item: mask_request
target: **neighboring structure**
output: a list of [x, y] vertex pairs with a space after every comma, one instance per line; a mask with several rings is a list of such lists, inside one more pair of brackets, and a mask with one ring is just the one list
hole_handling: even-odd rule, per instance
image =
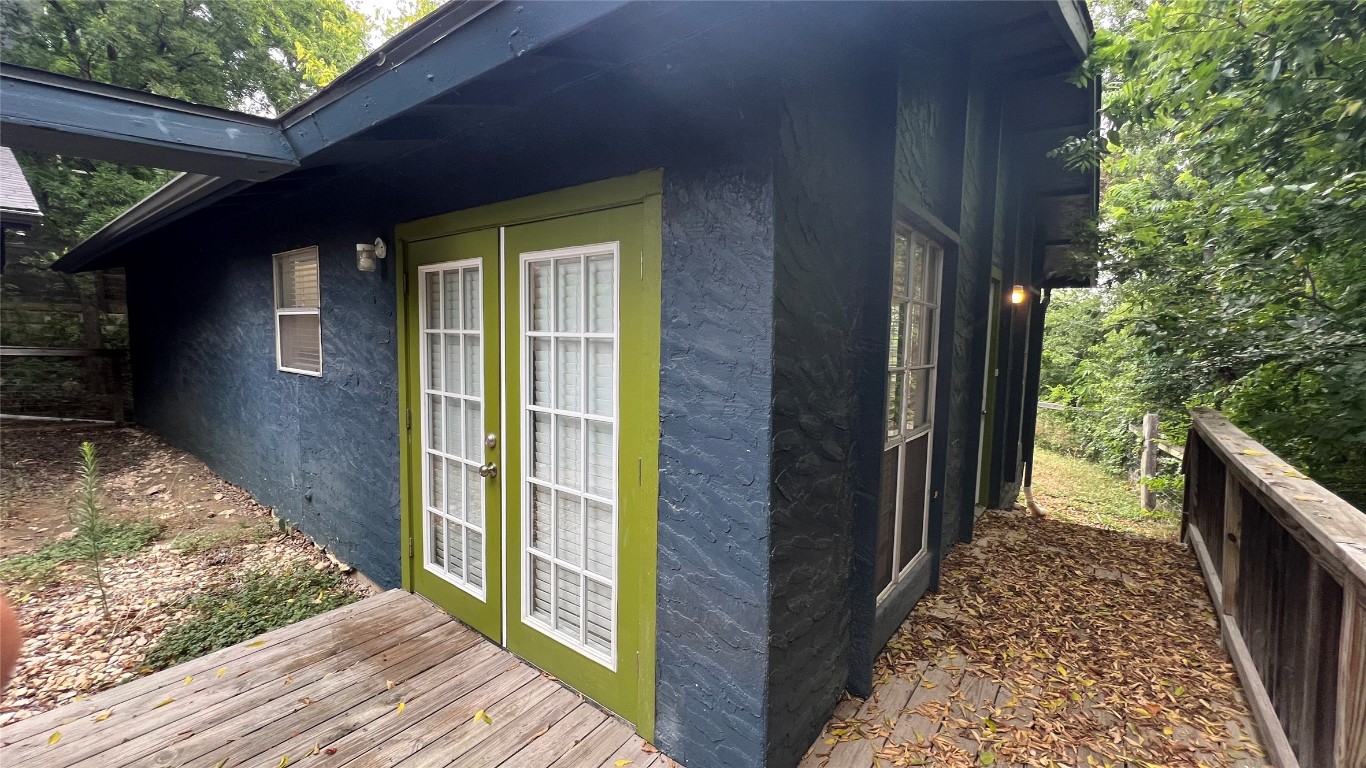
[[1096, 125], [1096, 92], [1067, 82], [1089, 43], [1089, 21], [1080, 2], [1005, 3], [583, 4], [455, 3], [440, 9], [274, 124], [9, 68], [5, 131], [41, 145], [64, 104], [118, 116], [78, 134], [84, 149], [189, 170], [58, 262], [64, 270], [127, 266], [138, 421], [200, 457], [383, 585], [404, 584], [634, 723], [642, 734], [689, 767], [795, 765], [845, 690], [868, 692], [874, 656], [927, 588], [953, 543], [971, 538], [975, 507], [1013, 503], [1029, 460], [1046, 289], [1090, 279], [1068, 268], [1074, 225], [1095, 210], [1096, 176], [1069, 172], [1047, 151]]
[[8, 147], [0, 146], [0, 271], [3, 271], [5, 263], [5, 245], [12, 231], [24, 232], [41, 222], [42, 212], [24, 174], [13, 153]]

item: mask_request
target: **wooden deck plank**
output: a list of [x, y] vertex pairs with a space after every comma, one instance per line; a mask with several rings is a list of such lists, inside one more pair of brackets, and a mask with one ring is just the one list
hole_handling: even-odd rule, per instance
[[[446, 622], [415, 637], [402, 630], [388, 633], [394, 637], [379, 637], [339, 655], [334, 663], [310, 666], [308, 670], [280, 676], [276, 685], [263, 685], [215, 703], [186, 717], [181, 713], [163, 719], [156, 713], [145, 713], [141, 716], [152, 730], [122, 742], [113, 748], [85, 755], [78, 761], [64, 760], [60, 763], [45, 763], [43, 768], [98, 768], [112, 764], [128, 764], [154, 755], [157, 764], [178, 765], [218, 745], [218, 739], [247, 738], [261, 727], [307, 706], [304, 700], [325, 698], [367, 677], [383, 674], [387, 667], [469, 635], [468, 630]], [[195, 701], [185, 701], [187, 708], [195, 709]]]
[[[531, 742], [577, 712], [584, 706], [594, 711], [594, 715], [602, 715], [581, 696], [567, 689], [561, 688], [542, 700], [531, 702], [529, 707], [519, 714], [510, 716], [506, 714], [494, 715], [502, 718], [504, 724], [493, 723], [491, 732], [480, 734], [481, 741], [453, 762], [444, 763], [446, 744], [434, 745], [433, 750], [439, 760], [430, 764], [432, 768], [445, 764], [451, 768], [485, 768], [498, 762], [503, 754], [509, 751], [509, 746]], [[418, 766], [424, 765], [419, 759]]]
[[[420, 725], [404, 730], [396, 740], [407, 752], [396, 760], [386, 759], [382, 764], [386, 766], [400, 765], [406, 768], [433, 768], [446, 765], [506, 726], [508, 722], [519, 718], [539, 704], [544, 704], [559, 693], [572, 698], [574, 695], [543, 676], [539, 676], [498, 702], [477, 707], [487, 715], [487, 721], [475, 717], [476, 712], [444, 712], [426, 719]], [[568, 703], [562, 697], [553, 702], [556, 709]], [[361, 766], [376, 765], [373, 761], [362, 758], [359, 762]]]
[[265, 633], [250, 641], [223, 649], [164, 671], [128, 682], [76, 702], [69, 703], [48, 712], [0, 728], [0, 745], [6, 746], [40, 733], [46, 741], [50, 732], [63, 726], [117, 707], [130, 699], [156, 692], [172, 683], [180, 683], [186, 676], [199, 676], [249, 656], [261, 658], [258, 654], [278, 647], [298, 654], [299, 648], [289, 645], [289, 641], [328, 627], [371, 616], [378, 616], [380, 611], [393, 610], [413, 600], [422, 600], [400, 590], [391, 590], [341, 608]]
[[[587, 734], [591, 734], [600, 725], [608, 720], [608, 715], [591, 702], [583, 702], [548, 729], [537, 735], [533, 735], [526, 746], [505, 759], [501, 764], [518, 768], [546, 768], [576, 745]], [[495, 765], [491, 760], [483, 765]]]
[[[50, 730], [29, 725], [27, 736], [0, 749], [0, 763], [9, 768], [224, 768], [277, 768], [283, 763], [311, 768], [365, 768], [375, 766], [482, 768], [594, 768], [628, 758], [631, 768], [675, 768], [676, 764], [646, 745], [631, 726], [462, 625], [423, 599], [392, 591], [376, 598], [366, 610], [339, 609], [265, 642], [251, 641], [52, 712], [49, 723], [67, 730], [56, 743], [48, 744]], [[0, 739], [13, 739], [11, 729], [0, 729]], [[483, 709], [490, 719], [474, 718]]]
[[[199, 675], [181, 675], [178, 667], [166, 671], [177, 673], [173, 676], [157, 675], [165, 682], [160, 688], [151, 690], [104, 711], [109, 713], [106, 719], [97, 723], [92, 718], [66, 724], [56, 751], [48, 745], [49, 733], [40, 733], [4, 748], [5, 760], [21, 765], [36, 757], [46, 768], [66, 765], [86, 757], [106, 743], [109, 733], [125, 741], [215, 710], [215, 706], [269, 685], [273, 688], [292, 672], [298, 678], [293, 687], [300, 687], [337, 667], [390, 647], [409, 635], [408, 630], [358, 644], [354, 637], [330, 637], [305, 654], [290, 654], [285, 646], [262, 649], [260, 657], [239, 657], [238, 661], [224, 666], [232, 673], [219, 676], [210, 669]], [[408, 625], [412, 631], [434, 628], [449, 621], [433, 615]], [[386, 612], [383, 617], [410, 615], [417, 618], [417, 604], [394, 613]], [[293, 667], [300, 663], [309, 663], [301, 669]]]
[[[855, 715], [855, 719], [867, 722], [879, 730], [886, 729], [889, 735], [892, 726], [888, 726], [888, 720], [899, 720], [903, 709], [916, 689], [919, 681], [918, 677], [914, 680], [898, 675], [887, 680], [885, 684], [875, 687], [874, 691]], [[828, 768], [869, 768], [873, 763], [873, 757], [887, 742], [888, 736], [865, 733], [863, 738], [852, 741], [843, 741], [835, 745], [829, 754]]]
[[335, 753], [310, 764], [310, 768], [334, 768], [345, 765], [349, 768], [392, 765], [425, 745], [425, 734], [446, 724], [445, 733], [456, 724], [470, 720], [477, 711], [487, 708], [540, 679], [540, 673], [508, 656], [508, 665], [503, 672], [484, 685], [450, 702], [430, 702], [418, 705], [401, 713], [394, 710], [354, 733], [334, 743]]
[[[479, 644], [479, 638], [463, 627], [441, 627], [441, 633], [406, 658], [386, 660], [387, 666], [372, 671], [337, 690], [320, 689], [294, 700], [275, 700], [265, 712], [250, 712], [228, 721], [215, 724], [211, 730], [195, 736], [194, 741], [209, 743], [192, 750], [187, 746], [181, 754], [190, 755], [207, 747], [208, 751], [202, 752], [205, 764], [215, 765], [221, 760], [229, 758], [236, 765], [262, 755], [273, 755], [277, 765], [281, 754], [288, 754], [281, 747], [295, 735], [308, 730], [342, 712], [389, 691], [387, 683], [392, 680], [403, 680], [432, 668], [440, 662], [444, 654], [460, 655]], [[265, 726], [242, 738], [235, 735], [246, 731], [252, 721], [261, 722], [264, 715]], [[309, 748], [300, 748], [294, 757], [307, 752]], [[211, 731], [218, 731], [220, 736], [210, 736]], [[313, 702], [304, 705], [305, 697]], [[213, 741], [220, 742], [215, 749]]]
[[279, 762], [279, 755], [289, 755], [293, 761], [317, 748], [332, 748], [335, 743], [386, 714], [395, 711], [399, 702], [405, 703], [405, 712], [416, 706], [417, 702], [427, 700], [446, 702], [485, 683], [503, 669], [488, 663], [501, 651], [489, 642], [480, 642], [473, 647], [408, 679], [395, 680], [392, 689], [375, 681], [375, 693], [351, 708], [336, 712], [329, 718], [298, 732], [269, 752], [258, 755], [255, 759], [239, 761], [238, 754], [231, 754], [229, 762], [236, 768], [275, 768]]
[[637, 735], [632, 735], [622, 745], [599, 764], [596, 768], [618, 768], [615, 763], [619, 760], [630, 760], [629, 768], [635, 768], [643, 764], [648, 760], [653, 760], [658, 754], [644, 749], [645, 741]]
[[[572, 747], [567, 750], [552, 763], [548, 768], [596, 768], [635, 734], [632, 728], [626, 723], [614, 717], [608, 717], [606, 721], [582, 738]], [[516, 764], [509, 761], [502, 764], [508, 768], [517, 768]]]
[[944, 700], [956, 684], [957, 675], [937, 663], [926, 671], [906, 705], [906, 713], [899, 719], [888, 740], [891, 744], [910, 743], [925, 743], [936, 735], [943, 721], [944, 714], [929, 716], [914, 711], [929, 703]]

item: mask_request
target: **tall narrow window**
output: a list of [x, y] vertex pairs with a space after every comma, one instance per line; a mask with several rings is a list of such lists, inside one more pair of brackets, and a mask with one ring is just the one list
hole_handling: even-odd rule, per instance
[[318, 252], [316, 246], [274, 255], [274, 265], [277, 368], [282, 371], [319, 376], [322, 371], [322, 357], [320, 325], [320, 289]]
[[943, 249], [938, 243], [911, 227], [898, 226], [894, 243], [885, 424], [885, 451], [883, 455], [875, 577], [879, 593], [884, 596], [926, 548], [928, 500], [937, 340], [937, 322]]

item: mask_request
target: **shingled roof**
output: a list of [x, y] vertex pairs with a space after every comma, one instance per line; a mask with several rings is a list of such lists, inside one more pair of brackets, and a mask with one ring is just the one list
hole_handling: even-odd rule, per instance
[[36, 223], [42, 218], [42, 214], [35, 197], [12, 151], [6, 147], [0, 147], [0, 223], [6, 226], [25, 227]]

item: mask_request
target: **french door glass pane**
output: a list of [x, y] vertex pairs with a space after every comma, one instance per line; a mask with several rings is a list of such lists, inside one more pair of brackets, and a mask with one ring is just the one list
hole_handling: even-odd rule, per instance
[[615, 535], [617, 322], [616, 315], [616, 248], [593, 247], [526, 257], [524, 270], [523, 317], [529, 318], [522, 343], [525, 403], [524, 463], [527, 468], [526, 488], [525, 617], [531, 624], [592, 656], [609, 656], [614, 646], [613, 604], [616, 551]]
[[906, 236], [899, 232], [895, 235], [893, 259], [893, 296], [903, 297], [908, 295], [908, 283], [910, 271], [909, 260], [909, 246]]
[[884, 452], [881, 470], [881, 487], [878, 520], [877, 546], [875, 556], [875, 589], [879, 595], [892, 581], [894, 570], [893, 560], [896, 513], [896, 499], [900, 446], [896, 446]]
[[906, 399], [906, 406], [904, 410], [904, 428], [907, 433], [924, 426], [928, 423], [929, 394], [928, 389], [931, 369], [925, 368], [911, 370], [907, 372]]
[[482, 460], [482, 337], [480, 326], [481, 267], [477, 262], [456, 262], [423, 269], [422, 317], [423, 329], [422, 386], [426, 393], [421, 401], [425, 425], [422, 449], [430, 468], [424, 483], [424, 498], [428, 522], [427, 568], [483, 599], [484, 572], [483, 497], [485, 480], [476, 471]]
[[898, 302], [893, 304], [891, 308], [889, 342], [889, 355], [888, 368], [899, 368], [904, 366], [903, 345], [905, 334], [905, 326], [904, 322], [906, 310], [906, 304]]
[[888, 374], [888, 390], [889, 396], [886, 420], [886, 433], [888, 438], [896, 437], [899, 433], [900, 415], [902, 411], [902, 406], [904, 371], [893, 371]]

